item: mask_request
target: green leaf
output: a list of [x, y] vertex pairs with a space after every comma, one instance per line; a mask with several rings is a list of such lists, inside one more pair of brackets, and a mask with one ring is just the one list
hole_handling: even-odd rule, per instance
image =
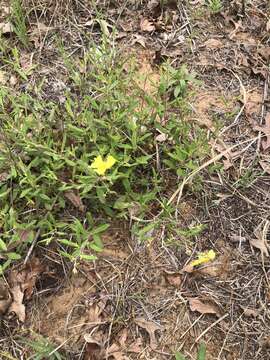
[[97, 187], [97, 189], [96, 190], [99, 201], [103, 204], [105, 204], [106, 200], [106, 196], [105, 192], [101, 187]]
[[98, 226], [91, 231], [90, 234], [93, 235], [101, 233], [105, 231], [109, 228], [110, 225], [108, 224], [102, 224]]
[[141, 236], [149, 232], [153, 229], [154, 229], [154, 228], [156, 224], [155, 223], [151, 223], [147, 225], [146, 226], [139, 230], [139, 235]]
[[180, 86], [176, 86], [178, 87], [175, 87], [174, 92], [174, 97], [177, 98], [182, 90]]
[[32, 191], [34, 190], [30, 188], [27, 189], [25, 189], [21, 192], [20, 197], [21, 198], [23, 198], [24, 197]]
[[185, 356], [181, 353], [177, 351], [175, 354], [175, 360], [186, 360]]
[[2, 191], [4, 192], [0, 194], [0, 198], [4, 198], [5, 197], [10, 193], [11, 189], [6, 189], [8, 190]]
[[8, 253], [7, 255], [10, 260], [17, 260], [21, 259], [21, 255], [17, 254], [18, 253], [10, 252], [12, 253]]
[[62, 239], [58, 241], [63, 244], [71, 247], [78, 248], [79, 246], [78, 244], [73, 242], [66, 239]]
[[80, 258], [84, 260], [93, 261], [97, 259], [97, 257], [93, 255], [80, 254]]
[[4, 241], [0, 238], [0, 250], [7, 251], [7, 247]]
[[102, 252], [103, 249], [96, 244], [94, 243], [90, 243], [89, 247], [95, 251], [98, 252]]
[[111, 36], [110, 35], [110, 33], [108, 29], [109, 24], [104, 20], [103, 19], [99, 19], [97, 20], [100, 25], [101, 30], [103, 34], [107, 37]]
[[197, 360], [206, 360], [206, 347], [204, 343], [201, 343], [199, 347], [197, 358]]

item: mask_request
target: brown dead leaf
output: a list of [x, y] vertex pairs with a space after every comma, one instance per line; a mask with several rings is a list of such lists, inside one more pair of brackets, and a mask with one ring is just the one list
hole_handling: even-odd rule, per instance
[[[110, 345], [108, 349], [105, 349], [104, 344], [104, 340], [102, 335], [100, 331], [99, 332], [95, 332], [94, 335], [89, 334], [85, 334], [84, 337], [85, 342], [86, 340], [86, 348], [85, 352], [84, 357], [85, 360], [100, 360], [109, 358], [113, 358], [116, 360], [128, 360], [121, 348], [118, 344], [114, 343]], [[123, 349], [125, 350], [125, 346]]]
[[204, 46], [205, 46], [210, 49], [217, 49], [222, 47], [223, 45], [222, 41], [221, 41], [217, 39], [211, 38], [213, 39], [207, 39], [209, 40], [205, 41]]
[[268, 46], [262, 46], [258, 48], [258, 54], [262, 56], [261, 57], [265, 60], [268, 61], [270, 57], [270, 47]]
[[239, 66], [243, 66], [247, 68], [249, 68], [250, 64], [249, 66], [248, 58], [242, 53], [238, 53], [237, 56], [237, 63]]
[[169, 284], [170, 285], [176, 288], [179, 288], [181, 286], [182, 282], [182, 275], [179, 273], [165, 273], [165, 277], [167, 281]]
[[104, 358], [104, 359], [106, 358], [107, 360], [108, 356], [114, 358], [116, 360], [126, 360], [130, 359], [126, 357], [121, 349], [118, 345], [114, 343], [114, 344], [111, 345], [106, 352], [107, 353]]
[[222, 141], [221, 140], [218, 142], [214, 140], [213, 142], [212, 140], [209, 142], [218, 153], [222, 153], [225, 151], [227, 151], [225, 155], [224, 153], [224, 158], [226, 159], [223, 159], [224, 170], [227, 170], [233, 166], [233, 161], [237, 159], [241, 154], [242, 153], [241, 150], [237, 151], [229, 151], [226, 144]]
[[146, 48], [146, 42], [144, 37], [138, 34], [134, 34], [133, 37], [131, 44], [132, 45], [136, 44], [136, 43], [140, 44], [143, 48]]
[[22, 284], [22, 288], [24, 291], [25, 297], [27, 300], [30, 299], [33, 293], [36, 282], [39, 276], [45, 269], [38, 258], [34, 257], [25, 265], [24, 272], [24, 276]]
[[44, 266], [41, 264], [39, 259], [34, 257], [20, 270], [13, 270], [10, 274], [9, 278], [10, 290], [13, 300], [11, 305], [8, 311], [9, 313], [14, 312], [17, 316], [20, 321], [24, 322], [25, 318], [25, 307], [23, 303], [24, 298], [26, 299], [30, 299], [34, 289], [37, 279], [40, 274], [44, 269]]
[[254, 126], [254, 128], [252, 128], [256, 131], [262, 132], [265, 136], [261, 143], [263, 150], [266, 150], [270, 148], [270, 112], [268, 112], [265, 117], [265, 124], [262, 126]]
[[104, 358], [105, 352], [102, 345], [102, 342], [98, 340], [91, 335], [89, 334], [85, 334], [84, 337], [84, 339], [86, 343], [84, 355], [84, 360], [100, 360]]
[[102, 322], [101, 317], [102, 311], [103, 313], [104, 308], [100, 307], [99, 304], [93, 304], [90, 308], [88, 314], [88, 322], [93, 324], [94, 325], [99, 323]]
[[248, 308], [243, 308], [244, 312], [244, 315], [247, 317], [252, 317], [256, 318], [259, 314], [261, 312], [257, 309], [253, 309], [246, 307]]
[[196, 273], [201, 274], [205, 276], [218, 277], [222, 279], [226, 278], [230, 270], [230, 260], [228, 255], [221, 255], [218, 260], [214, 261], [211, 263], [204, 265], [200, 268], [196, 269]]
[[143, 342], [142, 341], [139, 337], [138, 339], [137, 339], [131, 344], [129, 346], [127, 350], [127, 352], [136, 353], [141, 353], [142, 351]]
[[76, 194], [74, 191], [70, 190], [64, 193], [65, 197], [77, 208], [82, 212], [85, 212], [85, 207], [79, 194]]
[[13, 31], [13, 29], [11, 23], [7, 22], [5, 23], [0, 23], [0, 34], [5, 34], [12, 33]]
[[124, 32], [130, 32], [134, 31], [133, 24], [132, 22], [129, 22], [121, 20], [119, 22], [119, 26], [121, 27]]
[[262, 93], [261, 93], [256, 90], [250, 92], [248, 92], [245, 106], [245, 112], [247, 116], [252, 118], [253, 120], [254, 115], [259, 115], [261, 111], [262, 101]]
[[162, 328], [161, 326], [151, 321], [148, 321], [143, 318], [136, 318], [134, 321], [138, 326], [144, 329], [148, 332], [150, 339], [150, 346], [153, 350], [154, 349], [157, 347], [157, 341], [155, 333], [157, 330], [161, 330]]
[[249, 241], [252, 246], [260, 250], [262, 256], [264, 255], [268, 257], [269, 255], [269, 250], [270, 248], [267, 242], [267, 234], [269, 229], [270, 223], [268, 220], [264, 220], [254, 231], [254, 235], [257, 237], [254, 239], [250, 239]]
[[9, 308], [8, 312], [11, 313], [15, 313], [18, 318], [21, 322], [24, 322], [25, 320], [26, 315], [25, 310], [25, 305], [23, 304], [24, 292], [18, 284], [11, 289], [11, 292], [13, 300], [10, 307]]
[[227, 255], [223, 255], [218, 258], [219, 259], [210, 263], [201, 265], [200, 267], [195, 267], [195, 269], [191, 262], [185, 266], [182, 270], [183, 271], [189, 273], [193, 273], [196, 275], [210, 276], [215, 277], [226, 278], [229, 272], [230, 268], [229, 256]]
[[184, 266], [182, 270], [183, 272], [192, 273], [194, 269], [194, 266], [190, 263], [188, 264], [185, 266]]
[[142, 20], [141, 18], [140, 25], [140, 29], [143, 31], [147, 32], [151, 32], [155, 30], [155, 27], [152, 21], [151, 23], [148, 19], [144, 18]]
[[7, 285], [5, 284], [3, 280], [0, 280], [0, 316], [6, 313], [11, 304], [12, 300], [9, 292], [8, 289]]
[[220, 315], [219, 311], [216, 305], [208, 302], [206, 303], [201, 302], [198, 298], [188, 298], [191, 311], [196, 311], [202, 314], [214, 314], [218, 316]]

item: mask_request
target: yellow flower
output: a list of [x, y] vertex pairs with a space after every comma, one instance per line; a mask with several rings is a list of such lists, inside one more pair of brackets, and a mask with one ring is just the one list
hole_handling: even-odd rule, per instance
[[192, 267], [193, 266], [197, 266], [214, 260], [216, 256], [216, 253], [211, 248], [211, 250], [201, 253], [198, 254], [198, 258], [195, 260], [191, 262]]
[[112, 156], [111, 155], [107, 156], [106, 160], [104, 161], [100, 155], [95, 158], [90, 167], [94, 169], [95, 172], [99, 175], [104, 175], [106, 171], [112, 167], [116, 162], [116, 159]]

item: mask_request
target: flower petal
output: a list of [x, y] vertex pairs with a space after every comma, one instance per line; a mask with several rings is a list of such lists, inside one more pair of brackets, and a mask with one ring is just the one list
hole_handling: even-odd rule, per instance
[[211, 250], [201, 253], [198, 254], [198, 259], [195, 260], [191, 262], [192, 267], [193, 266], [197, 266], [214, 260], [216, 256], [216, 253], [211, 248]]
[[99, 175], [104, 175], [106, 171], [107, 170], [109, 169], [115, 164], [116, 160], [113, 156], [109, 155], [106, 160], [105, 162], [100, 155], [95, 158], [90, 167], [94, 169], [95, 172]]

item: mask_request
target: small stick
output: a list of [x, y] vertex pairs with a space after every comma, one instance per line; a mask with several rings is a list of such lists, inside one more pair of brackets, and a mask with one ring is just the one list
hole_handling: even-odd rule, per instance
[[39, 228], [32, 243], [30, 247], [26, 256], [23, 264], [25, 265], [29, 259], [34, 248], [36, 244], [40, 234], [40, 230]]
[[196, 343], [211, 329], [216, 325], [230, 315], [228, 314], [226, 314], [224, 315], [213, 323], [207, 328], [196, 338], [195, 343]]
[[[261, 112], [260, 125], [263, 125], [263, 123], [265, 115], [265, 111], [266, 107], [265, 104], [267, 97], [268, 93], [269, 81], [269, 72], [267, 72], [267, 74], [264, 85], [264, 89], [262, 105]], [[259, 137], [257, 147], [257, 152], [259, 152], [261, 144], [262, 133], [263, 132], [259, 131]]]

